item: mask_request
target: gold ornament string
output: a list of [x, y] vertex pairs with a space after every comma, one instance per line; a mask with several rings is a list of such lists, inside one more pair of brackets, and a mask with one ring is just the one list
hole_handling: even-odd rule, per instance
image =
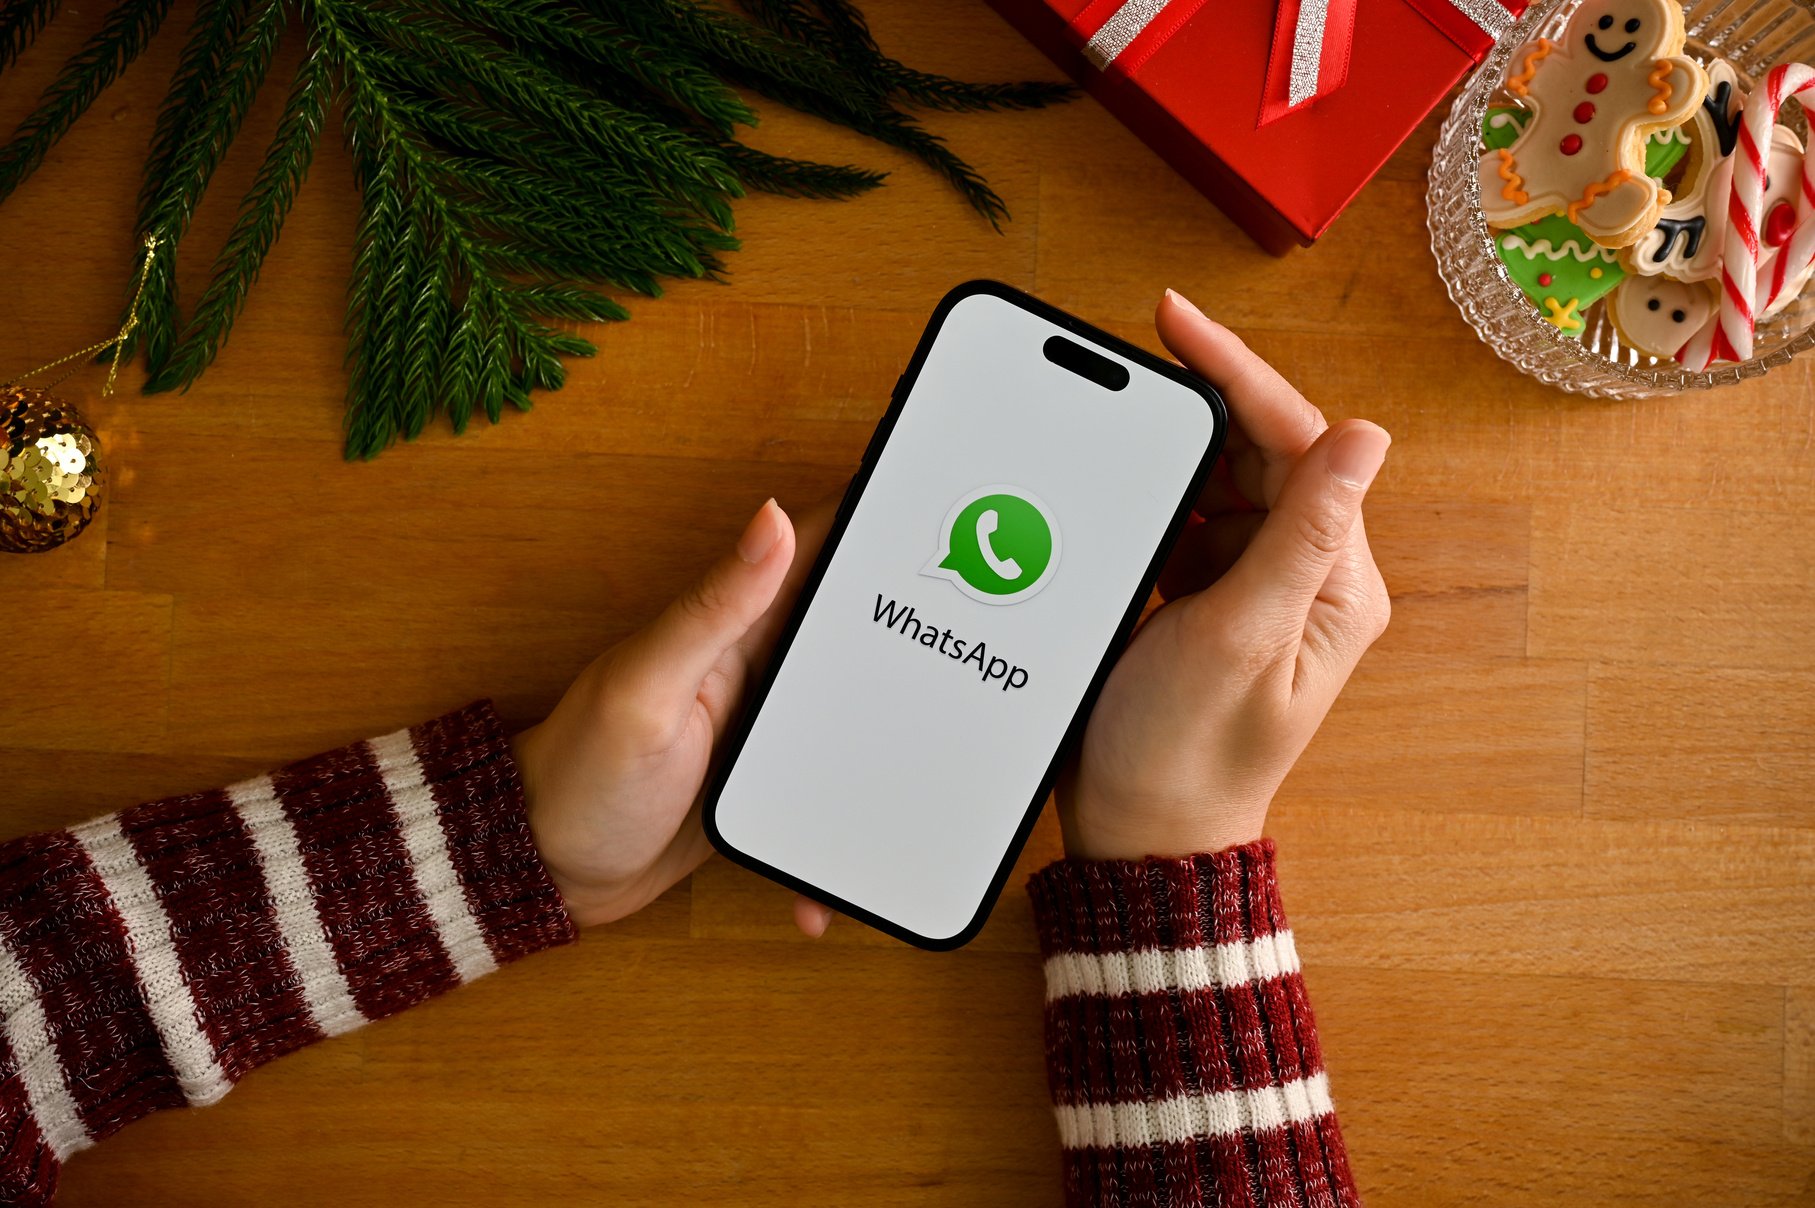
[[[135, 289], [126, 317], [119, 332], [109, 339], [55, 360], [4, 382], [0, 385], [8, 386], [43, 373], [69, 362], [96, 355], [122, 344], [134, 333], [139, 321], [139, 312], [144, 286], [161, 240], [156, 234], [148, 234], [143, 241], [145, 254], [138, 271]], [[101, 392], [104, 397], [110, 395], [114, 390], [119, 357], [110, 360], [107, 376]], [[45, 389], [51, 389], [77, 372], [78, 366], [48, 384]]]

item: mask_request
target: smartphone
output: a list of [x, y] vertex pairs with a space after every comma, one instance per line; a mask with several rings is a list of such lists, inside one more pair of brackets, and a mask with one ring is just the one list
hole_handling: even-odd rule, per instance
[[939, 302], [874, 434], [769, 664], [727, 742], [703, 806], [705, 832], [726, 857], [900, 939], [935, 951], [959, 947], [979, 931], [1122, 644], [1224, 440], [1228, 413], [1214, 388], [1177, 367], [1006, 285], [979, 280], [956, 287]]

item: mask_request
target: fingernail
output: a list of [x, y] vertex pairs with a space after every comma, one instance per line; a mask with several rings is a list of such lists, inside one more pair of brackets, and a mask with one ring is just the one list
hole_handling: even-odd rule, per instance
[[1165, 296], [1194, 316], [1201, 318], [1207, 318], [1201, 310], [1185, 296], [1168, 287], [1165, 291]]
[[1391, 441], [1389, 434], [1379, 427], [1370, 424], [1354, 426], [1340, 434], [1331, 448], [1328, 457], [1329, 470], [1333, 476], [1350, 486], [1364, 488], [1370, 484], [1379, 471]]
[[736, 550], [740, 559], [748, 563], [759, 563], [774, 547], [780, 537], [780, 529], [771, 512], [775, 502], [771, 497], [758, 510], [738, 540]]

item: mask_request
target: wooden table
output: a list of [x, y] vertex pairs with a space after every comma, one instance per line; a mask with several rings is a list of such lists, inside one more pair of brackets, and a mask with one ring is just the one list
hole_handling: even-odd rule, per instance
[[[1397, 611], [1273, 810], [1284, 879], [1359, 1180], [1371, 1203], [1808, 1203], [1815, 1194], [1815, 649], [1815, 358], [1748, 386], [1666, 402], [1604, 403], [1562, 395], [1515, 374], [1476, 341], [1445, 300], [1425, 242], [1422, 179], [1435, 129], [1427, 122], [1317, 249], [1268, 258], [1090, 101], [1043, 114], [931, 119], [1000, 188], [1016, 219], [996, 236], [920, 167], [879, 147], [766, 104], [757, 144], [891, 169], [886, 189], [850, 204], [749, 200], [729, 286], [687, 283], [599, 336], [603, 353], [529, 413], [456, 439], [441, 427], [367, 465], [339, 460], [343, 299], [356, 201], [346, 157], [332, 135], [226, 353], [189, 395], [99, 397], [98, 371], [68, 383], [106, 442], [112, 493], [92, 531], [52, 555], [0, 558], [9, 683], [0, 696], [0, 834], [55, 827], [157, 795], [197, 789], [491, 695], [515, 725], [535, 719], [594, 653], [653, 615], [772, 492], [790, 506], [817, 499], [849, 474], [933, 301], [968, 276], [1006, 279], [1153, 347], [1148, 315], [1162, 286], [1178, 288], [1239, 329], [1329, 414], [1371, 416], [1397, 437], [1368, 519]], [[1018, 874], [979, 941], [956, 955], [918, 953], [844, 921], [817, 945], [793, 935], [785, 892], [716, 859], [640, 916], [411, 1012], [256, 1072], [219, 1107], [146, 1119], [70, 1165], [62, 1204], [1032, 1204], [1057, 1200], [1056, 1147], [1041, 1067], [1039, 964]], [[118, 316], [141, 154], [181, 39], [181, 16], [0, 214], [0, 373], [15, 372], [106, 336]], [[882, 42], [915, 64], [978, 78], [1050, 74], [1044, 60], [973, 0], [868, 0]], [[269, 88], [185, 246], [184, 289], [198, 286], [276, 115]], [[70, 8], [0, 90], [0, 123], [8, 129], [106, 6]], [[1023, 859], [1023, 875], [1059, 851], [1049, 817]]]

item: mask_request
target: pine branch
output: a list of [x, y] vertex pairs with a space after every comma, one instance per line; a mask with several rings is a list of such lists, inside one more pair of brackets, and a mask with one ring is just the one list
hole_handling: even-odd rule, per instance
[[[721, 278], [735, 239], [731, 203], [748, 188], [795, 197], [847, 198], [882, 184], [883, 173], [762, 152], [737, 141], [736, 130], [757, 120], [735, 88], [744, 87], [906, 151], [934, 167], [993, 223], [1005, 214], [1001, 201], [965, 162], [900, 107], [1013, 108], [1064, 98], [1063, 86], [970, 84], [906, 67], [882, 53], [852, 0], [742, 0], [747, 16], [698, 0], [197, 0], [193, 17], [151, 136], [138, 203], [138, 233], [159, 236], [155, 258], [138, 253], [143, 286], [135, 344], [148, 358], [147, 391], [187, 388], [213, 363], [243, 307], [307, 174], [328, 113], [338, 97], [361, 202], [347, 302], [347, 456], [369, 457], [445, 415], [458, 432], [479, 409], [492, 421], [565, 382], [565, 358], [594, 355], [593, 344], [564, 325], [625, 320], [624, 295], [659, 295], [668, 278]], [[247, 116], [292, 14], [309, 38], [276, 130], [191, 315], [183, 322], [176, 294], [175, 254], [224, 156]], [[101, 29], [66, 65], [0, 155], [0, 200], [17, 186], [157, 32], [171, 0], [114, 0]], [[0, 0], [0, 71], [10, 65], [56, 13], [61, 0]]]
[[852, 197], [880, 186], [888, 174], [849, 166], [825, 164], [769, 154], [738, 143], [729, 143], [722, 147], [728, 161], [745, 184], [760, 191], [785, 196], [824, 199], [842, 199]]
[[297, 69], [285, 109], [263, 163], [242, 202], [236, 222], [214, 264], [210, 280], [174, 351], [144, 387], [149, 392], [188, 387], [213, 362], [257, 277], [309, 169], [332, 92], [327, 56], [320, 47], [312, 47]]
[[0, 73], [17, 60], [18, 56], [34, 42], [37, 36], [55, 16], [60, 7], [60, 0], [12, 0], [0, 10]]
[[46, 154], [103, 91], [138, 55], [160, 27], [172, 0], [123, 0], [110, 13], [102, 27], [68, 62], [40, 99], [39, 107], [19, 125], [11, 142], [0, 150], [0, 201], [4, 201], [42, 162]]
[[706, 121], [718, 134], [729, 137], [735, 125], [754, 125], [756, 115], [715, 75], [696, 62], [653, 56], [644, 44], [617, 27], [549, 0], [449, 0], [449, 11], [508, 39], [519, 53], [558, 53], [639, 85], [665, 101]]
[[238, 38], [246, 11], [246, 0], [198, 0], [190, 33], [162, 104], [143, 171], [139, 202], [141, 215], [151, 207], [182, 141]]
[[[161, 377], [174, 345], [179, 321], [176, 293], [175, 261], [177, 249], [212, 177], [264, 81], [288, 18], [283, 0], [261, 0], [242, 25], [237, 18], [229, 20], [237, 35], [223, 47], [211, 39], [197, 55], [211, 55], [213, 62], [194, 65], [207, 74], [193, 84], [196, 99], [190, 104], [187, 120], [173, 119], [164, 148], [168, 155], [158, 176], [146, 175], [137, 234], [158, 236], [163, 245], [145, 273], [138, 335], [124, 345], [120, 355], [130, 357], [135, 342], [143, 342], [151, 378]], [[161, 148], [154, 142], [154, 157]]]
[[738, 193], [739, 187], [712, 145], [683, 131], [661, 125], [601, 99], [589, 95], [542, 67], [527, 60], [489, 56], [476, 34], [421, 11], [406, 22], [381, 9], [357, 10], [357, 20], [374, 40], [409, 50], [419, 61], [437, 64], [502, 109], [538, 118], [555, 134], [590, 151], [640, 165], [652, 180], [673, 180], [678, 188]]

